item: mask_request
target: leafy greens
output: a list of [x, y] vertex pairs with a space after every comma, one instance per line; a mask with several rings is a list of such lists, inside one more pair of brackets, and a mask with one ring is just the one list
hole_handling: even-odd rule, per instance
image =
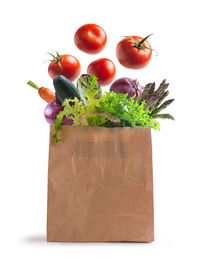
[[[61, 127], [62, 120], [64, 116], [74, 121], [73, 126], [81, 126], [81, 116], [86, 113], [90, 111], [94, 111], [105, 112], [109, 113], [120, 119], [121, 127], [137, 127], [135, 126], [147, 127], [149, 126], [154, 129], [159, 129], [159, 123], [150, 116], [150, 111], [145, 108], [145, 101], [141, 102], [140, 104], [137, 102], [134, 103], [134, 97], [128, 98], [127, 97], [128, 94], [117, 94], [114, 92], [106, 92], [102, 95], [100, 95], [99, 90], [95, 76], [91, 76], [89, 80], [90, 86], [86, 89], [84, 97], [87, 99], [87, 104], [85, 105], [80, 101], [76, 98], [72, 99], [65, 99], [62, 105], [64, 106], [64, 110], [58, 113], [55, 124], [55, 128], [56, 132], [53, 136], [53, 139], [58, 142], [57, 134]], [[88, 123], [88, 126], [113, 127], [113, 122], [103, 116], [97, 115], [87, 115], [86, 119]], [[71, 105], [73, 101], [73, 106]]]

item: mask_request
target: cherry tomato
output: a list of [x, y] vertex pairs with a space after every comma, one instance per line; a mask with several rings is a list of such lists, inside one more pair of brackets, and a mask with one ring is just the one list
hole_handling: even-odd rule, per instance
[[53, 58], [53, 59], [49, 65], [48, 70], [48, 72], [50, 76], [52, 79], [56, 76], [59, 75], [63, 75], [69, 79], [69, 80], [73, 81], [79, 76], [81, 69], [81, 67], [79, 61], [73, 56], [68, 54], [64, 55], [59, 55], [57, 51], [55, 57], [52, 53], [48, 53], [51, 54]]
[[103, 86], [105, 86], [111, 83], [113, 80], [114, 79], [116, 70], [115, 67], [114, 63], [110, 60], [106, 58], [102, 58], [97, 60], [96, 60], [89, 64], [88, 68], [87, 69], [87, 73], [91, 75], [92, 74], [94, 74], [97, 78], [99, 84]]
[[107, 39], [107, 37], [105, 31], [99, 26], [95, 24], [86, 24], [82, 26], [76, 31], [74, 38], [74, 41], [77, 47], [84, 52], [88, 53], [89, 54], [94, 54], [98, 53], [104, 49]]
[[151, 46], [149, 42], [146, 40], [150, 35], [144, 38], [137, 36], [133, 36], [127, 37], [120, 41], [117, 46], [116, 50], [116, 54], [117, 58], [121, 65], [122, 65], [127, 68], [134, 69], [139, 69], [145, 67], [149, 62], [151, 58], [152, 52]]

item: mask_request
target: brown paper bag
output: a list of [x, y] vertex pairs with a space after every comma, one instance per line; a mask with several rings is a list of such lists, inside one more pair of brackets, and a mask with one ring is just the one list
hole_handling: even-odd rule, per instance
[[50, 129], [49, 165], [48, 178], [48, 201], [47, 224], [47, 241], [126, 241], [149, 242], [154, 240], [153, 204], [152, 161], [151, 134], [150, 128], [145, 129], [141, 127], [131, 128], [126, 128], [116, 127], [112, 128], [96, 127], [84, 127], [62, 126], [59, 137], [63, 140], [57, 144], [51, 138], [54, 131], [53, 125]]

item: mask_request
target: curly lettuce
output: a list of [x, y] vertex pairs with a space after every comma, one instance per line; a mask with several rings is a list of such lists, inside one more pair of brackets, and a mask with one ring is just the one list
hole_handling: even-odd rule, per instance
[[[78, 98], [70, 99], [65, 99], [62, 105], [64, 106], [64, 110], [58, 113], [57, 118], [55, 124], [55, 128], [56, 132], [53, 136], [53, 139], [57, 142], [61, 141], [57, 138], [57, 134], [61, 127], [62, 121], [64, 116], [69, 119], [73, 119], [73, 126], [81, 126], [81, 119], [82, 115], [90, 111], [106, 112], [120, 119], [121, 127], [134, 127], [138, 126], [145, 127], [149, 127], [160, 130], [159, 127], [159, 123], [154, 119], [152, 117], [149, 110], [145, 106], [145, 100], [139, 103], [134, 101], [134, 97], [128, 98], [127, 97], [128, 94], [117, 94], [114, 92], [105, 92], [103, 95], [101, 92], [98, 85], [97, 78], [93, 75], [82, 75], [79, 79], [79, 87], [84, 88], [83, 97], [86, 102], [81, 102]], [[110, 120], [103, 116], [99, 115], [87, 115], [86, 118], [88, 126], [108, 127], [112, 127], [115, 125]]]
[[[86, 113], [90, 111], [94, 111], [105, 112], [109, 113], [120, 119], [121, 127], [137, 127], [135, 126], [147, 127], [149, 126], [154, 129], [159, 129], [159, 123], [150, 116], [150, 111], [147, 109], [145, 109], [145, 101], [140, 104], [136, 102], [134, 104], [134, 97], [127, 98], [127, 94], [117, 94], [114, 92], [106, 92], [98, 99], [90, 98], [95, 95], [94, 89], [92, 89], [92, 96], [88, 95], [88, 103], [89, 104], [85, 105], [80, 101], [77, 98], [73, 99], [67, 99], [63, 101], [64, 110], [58, 113], [55, 125], [56, 133], [52, 138], [58, 143], [57, 133], [61, 127], [62, 120], [65, 115], [69, 119], [73, 119], [73, 126], [81, 126], [81, 116]], [[108, 119], [103, 116], [97, 115], [87, 115], [86, 118], [89, 126], [110, 127], [114, 126], [112, 122]], [[73, 102], [73, 106], [69, 105]]]

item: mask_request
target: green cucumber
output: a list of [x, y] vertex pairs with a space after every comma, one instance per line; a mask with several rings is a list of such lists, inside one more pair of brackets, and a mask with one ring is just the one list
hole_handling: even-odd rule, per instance
[[60, 101], [62, 102], [66, 99], [74, 99], [76, 96], [80, 101], [81, 99], [81, 98], [77, 89], [73, 83], [68, 79], [65, 76], [61, 75], [57, 75], [53, 80], [54, 87], [57, 95]]

